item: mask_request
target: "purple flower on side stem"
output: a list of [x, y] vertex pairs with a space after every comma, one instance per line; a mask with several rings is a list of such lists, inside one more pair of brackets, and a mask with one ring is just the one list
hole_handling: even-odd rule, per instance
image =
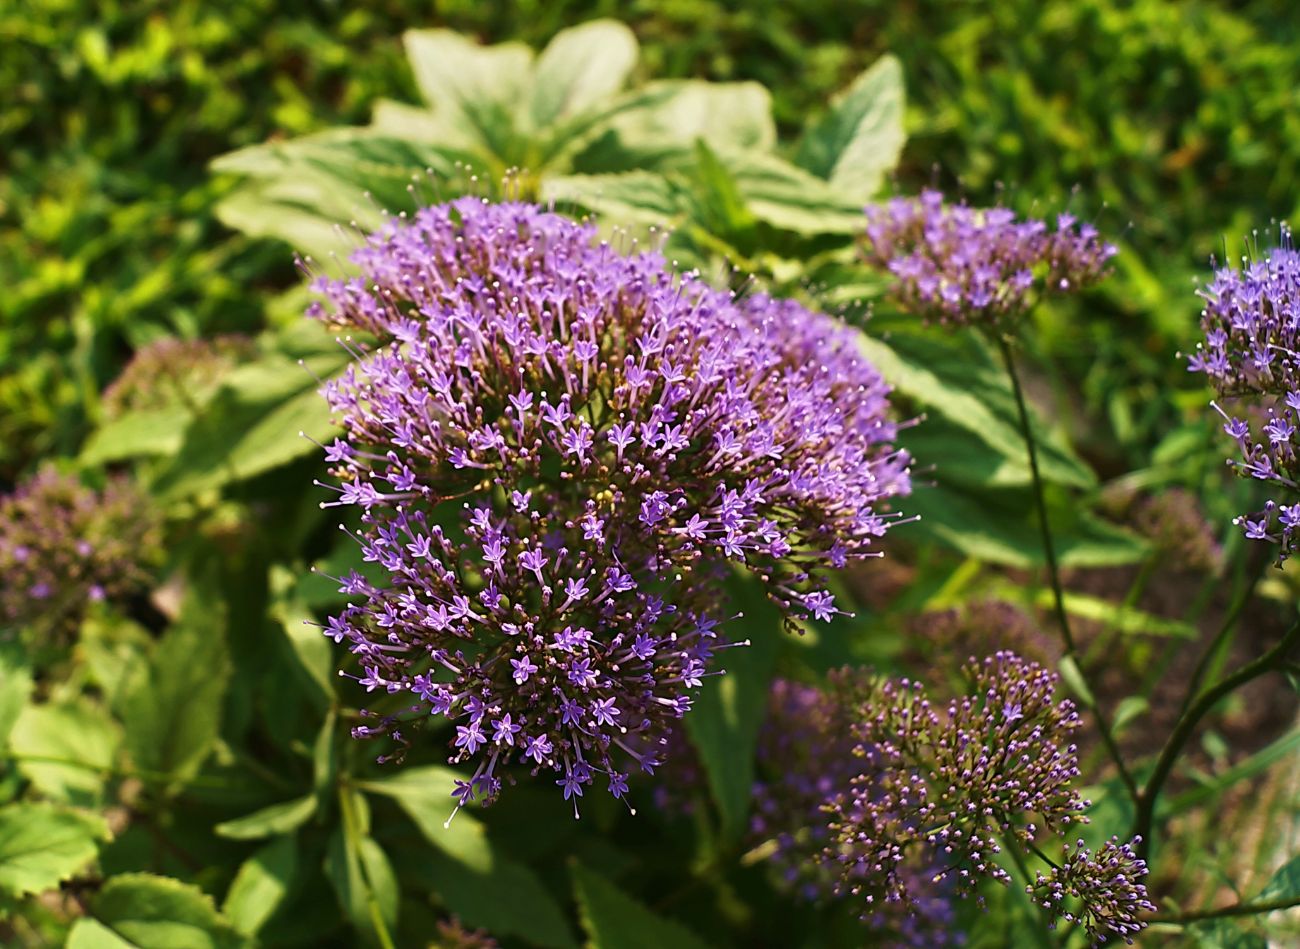
[[[1236, 442], [1241, 457], [1228, 461], [1240, 474], [1284, 488], [1293, 501], [1300, 500], [1300, 464], [1297, 453], [1297, 429], [1300, 424], [1300, 254], [1291, 248], [1291, 233], [1283, 228], [1280, 246], [1255, 261], [1243, 261], [1242, 268], [1221, 268], [1199, 293], [1206, 302], [1200, 320], [1205, 337], [1188, 360], [1189, 371], [1204, 373], [1223, 404], [1210, 403], [1223, 419], [1225, 433]], [[1279, 563], [1291, 555], [1300, 541], [1296, 508], [1270, 499], [1261, 512], [1235, 520], [1247, 537], [1277, 543]]]
[[[940, 868], [932, 879], [949, 881], [957, 894], [973, 894], [981, 878], [1006, 884], [1012, 880], [997, 858], [1005, 846], [1036, 854], [1043, 831], [1062, 835], [1085, 820], [1086, 803], [1071, 785], [1078, 774], [1076, 748], [1069, 740], [1081, 723], [1070, 700], [1055, 698], [1057, 676], [1006, 651], [983, 660], [965, 665], [969, 694], [936, 709], [918, 684], [905, 679], [896, 682], [865, 678], [846, 680], [859, 769], [833, 802], [832, 838], [824, 858], [838, 869], [840, 887], [865, 901], [869, 910], [887, 903], [915, 903], [914, 888], [900, 869], [916, 859]], [[1120, 884], [1119, 857], [1108, 849], [1095, 860], [1076, 861], [1074, 875], [1060, 882], [1084, 904], [1071, 910], [1079, 919], [1105, 919], [1116, 910], [1111, 897], [1133, 910], [1123, 921], [1126, 934], [1142, 927], [1134, 914], [1149, 907], [1137, 878], [1146, 870], [1140, 862], [1128, 864], [1123, 882], [1135, 888], [1119, 897], [1106, 881]]]
[[142, 589], [161, 551], [158, 520], [146, 502], [125, 478], [111, 478], [101, 492], [88, 487], [75, 478], [45, 467], [0, 501], [0, 626], [42, 624], [58, 634], [71, 631], [82, 616], [86, 602], [119, 599]]
[[[715, 627], [727, 614], [717, 581], [732, 561], [763, 579], [770, 597], [790, 615], [831, 614], [825, 574], [848, 561], [878, 556], [878, 539], [900, 519], [887, 506], [909, 490], [908, 457], [894, 448], [885, 382], [857, 351], [853, 330], [791, 302], [713, 291], [691, 274], [674, 275], [656, 255], [625, 256], [595, 239], [595, 229], [530, 206], [465, 199], [390, 223], [353, 256], [364, 276], [345, 282], [320, 280], [317, 316], [381, 339], [323, 392], [342, 424], [347, 451], [330, 450], [340, 505], [360, 507], [362, 557], [384, 567], [385, 581], [353, 584], [359, 598], [333, 621], [361, 666], [361, 682], [421, 700], [376, 720], [363, 734], [403, 733], [409, 720], [440, 716], [460, 728], [451, 761], [470, 763], [489, 801], [514, 770], [550, 771], [569, 799], [603, 773], [621, 796], [621, 773], [656, 768], [663, 743], [726, 642]], [[509, 741], [488, 741], [478, 719], [521, 728]]]
[[1066, 214], [1059, 214], [1053, 226], [1039, 220], [1020, 220], [1007, 208], [975, 209], [962, 204], [948, 204], [941, 193], [929, 189], [916, 198], [898, 198], [866, 208], [867, 225], [864, 252], [868, 262], [894, 275], [896, 295], [904, 307], [944, 323], [999, 325], [1018, 318], [1039, 295], [1073, 292], [1100, 280], [1117, 248], [1101, 240], [1095, 227]]
[[1147, 874], [1146, 862], [1137, 857], [1134, 848], [1139, 841], [1121, 844], [1116, 837], [1104, 843], [1095, 853], [1078, 840], [1073, 851], [1067, 843], [1061, 863], [1047, 874], [1038, 873], [1035, 881], [1025, 889], [1036, 901], [1051, 911], [1055, 918], [1079, 923], [1095, 942], [1104, 942], [1111, 936], [1118, 935], [1130, 944], [1146, 924], [1138, 916], [1143, 913], [1154, 913], [1157, 907], [1147, 898], [1146, 886], [1139, 881]]

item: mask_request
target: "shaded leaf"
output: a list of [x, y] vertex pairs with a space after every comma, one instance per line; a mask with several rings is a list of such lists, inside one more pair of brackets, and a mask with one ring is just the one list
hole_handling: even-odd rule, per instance
[[1295, 898], [1300, 898], [1300, 856], [1295, 856], [1280, 868], [1276, 872], [1253, 902], [1281, 900]]
[[223, 912], [240, 932], [250, 935], [255, 934], [274, 913], [292, 887], [298, 866], [298, 847], [296, 838], [285, 836], [263, 847], [241, 865], [229, 889], [223, 907]]
[[192, 412], [184, 406], [170, 406], [166, 408], [129, 412], [96, 429], [89, 438], [80, 455], [81, 463], [89, 465], [98, 465], [114, 461], [147, 456], [167, 456], [177, 451], [183, 442], [185, 429], [192, 419]]
[[325, 872], [349, 921], [357, 931], [378, 942], [376, 916], [391, 933], [396, 925], [399, 895], [397, 881], [387, 857], [377, 843], [370, 837], [352, 833], [346, 823], [331, 836], [325, 860]]
[[230, 839], [251, 840], [289, 833], [306, 823], [315, 813], [317, 808], [317, 799], [314, 794], [305, 797], [268, 806], [245, 816], [217, 824], [213, 829], [217, 834]]
[[783, 636], [781, 614], [767, 599], [757, 581], [732, 576], [729, 581], [730, 602], [739, 604], [745, 618], [735, 624], [748, 632], [751, 645], [724, 651], [726, 674], [709, 678], [699, 691], [690, 713], [682, 721], [699, 756], [721, 815], [724, 833], [734, 839], [745, 830], [754, 779], [754, 754], [760, 727], [766, 715], [769, 686], [775, 664], [778, 637]]
[[[104, 885], [90, 906], [93, 918], [127, 945], [141, 949], [242, 949], [251, 945], [216, 908], [211, 898], [196, 887], [174, 879], [146, 873], [130, 873], [112, 877]], [[82, 946], [117, 945], [90, 941], [105, 936], [97, 930], [91, 929], [79, 936]]]
[[318, 382], [300, 366], [281, 356], [270, 356], [234, 370], [225, 379], [217, 393], [187, 429], [183, 445], [171, 464], [159, 475], [153, 486], [156, 492], [166, 497], [182, 497], [254, 476], [319, 450], [309, 439], [324, 440], [334, 432], [327, 403], [317, 392]]
[[10, 733], [30, 696], [33, 684], [32, 674], [26, 658], [19, 648], [12, 648], [17, 644], [6, 644], [0, 647], [0, 749], [7, 745]]
[[211, 750], [219, 732], [223, 698], [231, 667], [226, 643], [225, 610], [217, 597], [201, 584], [189, 591], [179, 618], [165, 633], [148, 662], [137, 667], [122, 696], [122, 715], [128, 749], [138, 768], [169, 776], [176, 785], [195, 775]]
[[120, 741], [119, 730], [105, 711], [86, 702], [55, 705], [30, 705], [23, 710], [14, 724], [10, 737], [10, 747], [19, 760], [19, 770], [46, 797], [69, 804], [94, 805], [100, 802], [107, 772], [111, 769], [116, 749]]
[[0, 893], [18, 897], [43, 892], [72, 877], [97, 856], [98, 842], [109, 838], [108, 826], [102, 818], [92, 813], [62, 809], [48, 803], [21, 802], [0, 808]]
[[491, 869], [492, 857], [483, 826], [473, 814], [462, 810], [450, 824], [446, 823], [452, 812], [454, 802], [451, 797], [453, 781], [461, 775], [452, 769], [436, 765], [405, 768], [383, 779], [357, 783], [360, 790], [393, 798], [431, 844], [476, 871], [486, 872]]
[[610, 883], [604, 878], [574, 862], [571, 871], [581, 919], [594, 949], [659, 949], [670, 946], [676, 949], [707, 949], [707, 944], [676, 922], [660, 917]]

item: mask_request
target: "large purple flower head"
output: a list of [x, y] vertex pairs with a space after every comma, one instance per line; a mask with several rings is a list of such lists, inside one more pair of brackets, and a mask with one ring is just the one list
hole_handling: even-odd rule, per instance
[[[717, 571], [740, 563], [766, 582], [770, 596], [790, 613], [828, 618], [838, 611], [822, 580], [827, 569], [877, 554], [877, 540], [896, 519], [885, 507], [909, 488], [907, 457], [893, 448], [884, 382], [856, 350], [851, 330], [791, 303], [757, 295], [740, 299], [669, 272], [655, 254], [627, 256], [596, 240], [594, 229], [526, 205], [465, 199], [390, 223], [354, 256], [364, 276], [348, 282], [319, 281], [321, 318], [380, 337], [379, 345], [324, 391], [345, 432], [326, 454], [341, 485], [338, 503], [362, 508], [364, 555], [388, 572], [382, 584], [346, 576], [342, 588], [358, 599], [329, 625], [358, 657], [366, 687], [417, 696], [416, 719], [440, 715], [455, 726], [453, 760], [474, 763], [459, 798], [495, 797], [509, 765], [552, 772], [569, 799], [603, 774], [616, 797], [625, 792], [627, 762], [652, 770], [662, 738], [686, 710], [720, 643]], [[404, 716], [387, 716], [357, 732], [401, 735]]]
[[1212, 404], [1224, 419], [1224, 430], [1238, 445], [1241, 460], [1230, 461], [1241, 474], [1284, 487], [1291, 496], [1281, 502], [1269, 500], [1262, 512], [1238, 519], [1248, 538], [1272, 541], [1279, 545], [1279, 562], [1290, 556], [1300, 538], [1300, 463], [1297, 456], [1297, 429], [1300, 425], [1300, 254], [1290, 248], [1290, 234], [1284, 230], [1282, 246], [1241, 268], [1223, 267], [1200, 292], [1205, 302], [1201, 322], [1206, 337], [1189, 358], [1189, 370], [1204, 373], [1225, 405]]
[[[842, 896], [835, 865], [821, 858], [832, 841], [831, 818], [835, 800], [863, 769], [853, 751], [857, 741], [850, 726], [854, 706], [844, 701], [854, 693], [855, 673], [848, 670], [832, 674], [829, 686], [820, 689], [781, 679], [772, 682], [768, 713], [760, 734], [757, 755], [759, 778], [755, 785], [751, 836], [758, 852], [764, 852], [785, 885], [810, 902], [834, 901]], [[938, 867], [907, 860], [896, 869], [901, 879], [905, 878], [910, 901], [879, 901], [861, 916], [883, 946], [942, 947], [962, 944], [963, 937], [955, 928], [950, 884], [933, 880]]]
[[964, 204], [947, 204], [939, 191], [925, 190], [918, 198], [899, 198], [867, 207], [865, 254], [869, 263], [888, 270], [896, 279], [895, 292], [901, 304], [925, 317], [948, 323], [1002, 326], [1020, 316], [1038, 295], [1072, 292], [1094, 283], [1102, 277], [1117, 248], [1101, 240], [1093, 224], [1079, 224], [1071, 214], [1058, 214], [1054, 228], [1039, 220], [1020, 220], [1007, 208], [974, 209]]
[[160, 554], [158, 519], [126, 479], [112, 478], [101, 492], [88, 487], [75, 478], [45, 467], [0, 501], [0, 602], [0, 626], [41, 624], [58, 633], [74, 629], [88, 602], [120, 598], [138, 590], [147, 581], [151, 564]]

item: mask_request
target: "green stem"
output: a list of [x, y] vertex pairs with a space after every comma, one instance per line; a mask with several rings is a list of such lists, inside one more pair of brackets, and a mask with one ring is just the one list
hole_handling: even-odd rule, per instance
[[1239, 618], [1245, 607], [1250, 600], [1269, 560], [1265, 557], [1261, 557], [1253, 564], [1247, 584], [1238, 591], [1225, 614], [1219, 630], [1200, 658], [1191, 676], [1179, 714], [1185, 714], [1191, 702], [1199, 691], [1207, 672], [1234, 629]]
[[1043, 484], [1027, 406], [1009, 342], [1005, 336], [999, 335], [998, 341], [1002, 357], [1012, 388], [1018, 412], [1021, 434], [1026, 446], [1045, 559], [1054, 596], [1055, 613], [1068, 654], [1073, 656], [1077, 651], [1065, 608], [1064, 594], [1050, 529]]
[[[1065, 645], [1065, 656], [1072, 658], [1077, 654], [1076, 644], [1072, 634], [1065, 605], [1064, 592], [1050, 528], [1045, 498], [1044, 484], [1038, 463], [1036, 443], [1032, 431], [1028, 409], [1008, 338], [1004, 335], [998, 335], [997, 340], [1016, 403], [1022, 437], [1026, 445], [1045, 558], [1053, 594], [1056, 617]], [[1102, 742], [1130, 796], [1136, 801], [1138, 791], [1136, 783], [1120, 752], [1108, 719], [1094, 699], [1090, 695], [1082, 698], [1095, 720]]]
[[1138, 846], [1138, 855], [1145, 860], [1149, 856], [1156, 804], [1160, 793], [1179, 755], [1191, 737], [1197, 725], [1223, 698], [1240, 686], [1277, 667], [1287, 652], [1300, 638], [1300, 621], [1297, 621], [1272, 648], [1200, 694], [1180, 717], [1170, 737], [1162, 749], [1153, 771], [1138, 797], [1134, 828], [1135, 834], [1143, 837]]
[[1248, 902], [1239, 903], [1218, 909], [1197, 911], [1154, 917], [1150, 922], [1161, 923], [1183, 923], [1211, 919], [1268, 913], [1300, 906], [1300, 896], [1294, 896], [1252, 903]]

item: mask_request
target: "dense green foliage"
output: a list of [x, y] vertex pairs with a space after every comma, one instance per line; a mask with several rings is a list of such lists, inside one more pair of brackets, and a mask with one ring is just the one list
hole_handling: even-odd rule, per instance
[[[1300, 183], [1300, 20], [1282, 0], [1010, 0], [1006, 3], [657, 0], [492, 3], [97, 3], [0, 4], [0, 480], [4, 492], [47, 461], [101, 486], [105, 470], [130, 472], [167, 525], [158, 588], [125, 604], [90, 604], [72, 640], [39, 641], [28, 628], [0, 645], [0, 940], [28, 947], [436, 945], [436, 924], [452, 915], [511, 946], [850, 946], [864, 938], [847, 905], [826, 912], [778, 891], [746, 836], [757, 737], [773, 675], [810, 679], [847, 662], [946, 677], [952, 656], [915, 631], [933, 614], [995, 597], [1046, 617], [1051, 604], [1016, 398], [991, 339], [925, 326], [889, 305], [854, 249], [863, 202], [937, 183], [953, 193], [1046, 216], [1068, 206], [1121, 245], [1115, 273], [1093, 293], [1039, 307], [1018, 345], [1056, 548], [1067, 571], [1066, 609], [1088, 638], [1060, 667], [1068, 691], [1086, 707], [1099, 702], [1141, 778], [1149, 773], [1204, 644], [1203, 682], [1263, 651], [1296, 598], [1295, 571], [1274, 572], [1227, 521], [1250, 506], [1255, 486], [1228, 478], [1205, 386], [1176, 355], [1196, 342], [1194, 278], [1294, 211]], [[333, 223], [371, 227], [410, 196], [504, 189], [633, 229], [668, 222], [673, 259], [793, 295], [869, 328], [861, 347], [894, 388], [901, 415], [925, 419], [899, 438], [920, 462], [906, 513], [921, 515], [883, 563], [837, 590], [858, 612], [788, 637], [756, 584], [737, 577], [730, 592], [757, 634], [701, 696], [689, 728], [702, 768], [689, 818], [626, 814], [617, 801], [591, 796], [577, 824], [551, 788], [520, 787], [493, 809], [450, 813], [445, 749], [426, 741], [400, 769], [376, 765], [374, 747], [351, 740], [359, 691], [336, 674], [343, 652], [312, 627], [344, 602], [329, 580], [360, 560], [310, 484], [324, 473], [315, 444], [335, 432], [316, 385], [344, 367], [349, 354], [301, 314], [306, 298], [289, 244], [322, 258], [338, 244]], [[1294, 690], [1279, 685], [1254, 712], [1225, 702], [1159, 805], [1152, 882], [1167, 922], [1146, 934], [1152, 945], [1256, 946], [1280, 916], [1183, 926], [1174, 916], [1227, 902], [1300, 900], [1300, 878], [1272, 827], [1294, 822]], [[229, 335], [229, 358], [170, 366], [176, 376], [138, 402], [103, 393], [143, 345]], [[1161, 577], [1173, 556], [1143, 504], [1173, 486], [1196, 498], [1224, 552]], [[521, 42], [537, 50], [595, 16], [623, 21], [588, 34], [579, 58], [609, 67], [565, 98], [553, 73], [515, 48], [498, 60], [471, 43]], [[1041, 939], [1041, 918], [1019, 891], [990, 889], [988, 910], [960, 910], [973, 947]], [[1134, 825], [1133, 805], [1096, 742], [1085, 742], [1092, 845]], [[450, 49], [462, 57], [457, 75], [420, 70]], [[1260, 832], [1223, 833], [1223, 809]]]

